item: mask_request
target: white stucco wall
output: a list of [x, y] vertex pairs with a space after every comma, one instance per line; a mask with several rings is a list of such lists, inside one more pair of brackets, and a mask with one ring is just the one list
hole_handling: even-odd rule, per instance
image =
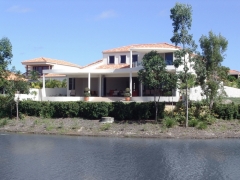
[[67, 96], [67, 88], [45, 88], [46, 94], [46, 96]]
[[76, 67], [66, 66], [62, 65], [54, 64], [52, 68], [53, 70], [56, 69], [60, 69], [69, 70], [73, 69], [74, 70], [78, 70], [80, 69]]
[[[20, 101], [25, 100], [30, 100], [41, 101], [42, 94], [42, 90], [40, 89], [31, 88], [29, 91], [29, 94], [15, 94], [15, 99], [16, 101], [18, 97]], [[35, 94], [36, 92], [36, 96]]]
[[228, 97], [240, 97], [240, 89], [226, 86], [224, 86], [224, 90], [225, 90]]

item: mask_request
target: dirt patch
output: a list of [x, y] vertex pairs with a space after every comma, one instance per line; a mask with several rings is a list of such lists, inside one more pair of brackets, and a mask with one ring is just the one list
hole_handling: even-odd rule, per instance
[[123, 121], [110, 124], [104, 124], [99, 122], [99, 120], [86, 120], [78, 118], [72, 118], [44, 119], [36, 117], [26, 117], [22, 120], [7, 120], [7, 125], [0, 127], [0, 132], [19, 132], [23, 133], [46, 134], [61, 134], [65, 135], [88, 136], [99, 136], [122, 137], [133, 137], [156, 138], [194, 138], [198, 139], [215, 138], [240, 138], [240, 125], [239, 120], [224, 121], [225, 120], [218, 120], [212, 125], [208, 126], [208, 128], [204, 130], [199, 130], [193, 127], [188, 127], [188, 128], [177, 126], [168, 129], [163, 127], [162, 125], [153, 121], [141, 121], [137, 122], [129, 121]]

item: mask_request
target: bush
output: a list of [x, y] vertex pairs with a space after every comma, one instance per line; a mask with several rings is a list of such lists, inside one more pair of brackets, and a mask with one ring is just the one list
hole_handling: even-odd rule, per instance
[[213, 106], [213, 111], [217, 116], [219, 118], [227, 120], [236, 119], [238, 118], [239, 114], [240, 110], [239, 112], [239, 106], [234, 104], [235, 103], [227, 104], [216, 104], [216, 102]]
[[166, 118], [162, 121], [163, 127], [170, 128], [171, 128], [177, 124], [177, 122], [174, 118], [168, 117], [164, 117]]
[[29, 116], [40, 116], [41, 109], [42, 107], [42, 103], [37, 101], [27, 100], [22, 100], [24, 101], [20, 101], [19, 104], [19, 112], [20, 112]]
[[7, 119], [0, 119], [0, 127], [2, 127], [6, 125], [7, 125]]
[[101, 132], [102, 131], [105, 131], [110, 129], [111, 125], [112, 124], [106, 123], [104, 124], [100, 127]]
[[207, 128], [207, 124], [204, 122], [199, 122], [197, 126], [197, 129], [203, 130]]
[[193, 119], [189, 120], [189, 124], [188, 122], [189, 127], [196, 127], [198, 125], [198, 121], [196, 119]]

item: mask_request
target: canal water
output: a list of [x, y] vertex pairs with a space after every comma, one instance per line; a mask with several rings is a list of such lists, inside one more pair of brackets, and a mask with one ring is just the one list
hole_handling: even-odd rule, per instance
[[236, 180], [240, 179], [240, 139], [214, 139], [210, 140], [170, 139], [148, 139], [126, 138], [86, 137], [57, 136], [39, 135], [12, 134], [0, 134], [0, 179], [3, 180], [95, 180], [154, 180], [158, 179], [183, 180], [196, 180], [200, 179], [217, 180], [225, 179], [230, 180]]

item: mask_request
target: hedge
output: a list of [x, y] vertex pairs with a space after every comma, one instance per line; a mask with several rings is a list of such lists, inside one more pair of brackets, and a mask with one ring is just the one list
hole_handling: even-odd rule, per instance
[[[106, 102], [86, 102], [82, 101], [74, 102], [42, 102], [36, 101], [27, 100], [19, 102], [19, 112], [26, 115], [31, 116], [38, 116], [50, 118], [80, 117], [86, 119], [99, 119], [104, 116], [110, 116], [117, 120], [135, 120], [150, 119], [154, 119], [155, 115], [155, 107], [154, 102], [145, 102], [141, 103], [131, 102], [132, 103], [114, 102], [110, 103]], [[165, 103], [159, 103], [159, 110], [158, 117], [163, 119], [164, 113]]]

